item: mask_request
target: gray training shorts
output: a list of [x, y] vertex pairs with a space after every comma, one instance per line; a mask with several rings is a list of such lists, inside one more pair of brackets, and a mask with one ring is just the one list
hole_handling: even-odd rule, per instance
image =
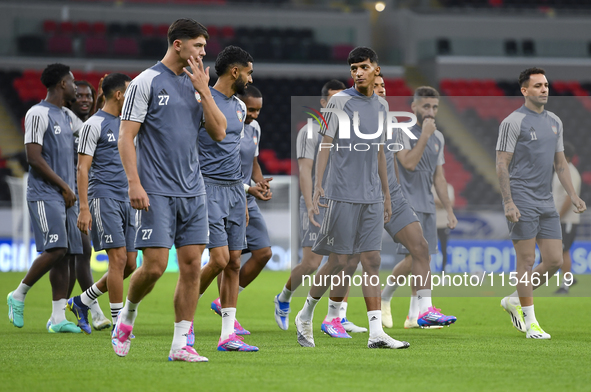
[[327, 255], [332, 253], [349, 255], [372, 251], [381, 251], [382, 245], [382, 235], [384, 224], [384, 206], [383, 202], [366, 204], [343, 202], [327, 199], [327, 206], [318, 236], [312, 251], [318, 254]]

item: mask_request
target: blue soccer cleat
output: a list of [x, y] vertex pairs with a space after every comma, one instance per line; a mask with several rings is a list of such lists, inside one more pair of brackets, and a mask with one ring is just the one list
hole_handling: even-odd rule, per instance
[[89, 307], [82, 303], [79, 296], [71, 298], [67, 301], [67, 309], [73, 313], [78, 321], [77, 325], [87, 335], [91, 334], [92, 330], [91, 326], [89, 322], [88, 317]]
[[454, 316], [446, 316], [441, 313], [440, 310], [431, 306], [426, 313], [420, 314], [417, 320], [417, 324], [421, 327], [429, 327], [438, 325], [441, 326], [447, 326], [452, 324], [456, 322], [457, 318]]
[[22, 328], [24, 325], [24, 302], [15, 300], [13, 297], [13, 292], [10, 292], [7, 297], [8, 312], [8, 316], [11, 323], [18, 328]]
[[279, 301], [279, 294], [274, 298], [275, 308], [275, 313], [274, 311], [275, 320], [280, 329], [287, 330], [288, 328], [290, 308], [290, 302], [283, 302]]

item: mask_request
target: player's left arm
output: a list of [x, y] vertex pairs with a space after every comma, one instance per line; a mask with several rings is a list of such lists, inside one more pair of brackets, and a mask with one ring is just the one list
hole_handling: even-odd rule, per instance
[[258, 158], [256, 155], [253, 160], [253, 167], [251, 179], [258, 185], [270, 190], [270, 186], [269, 182], [273, 180], [273, 177], [265, 178], [262, 173], [262, 170], [259, 163], [258, 162]]
[[384, 223], [389, 222], [392, 214], [392, 210], [391, 201], [389, 190], [387, 170], [387, 164], [384, 149], [384, 145], [380, 145], [378, 152], [378, 172], [381, 182], [382, 187], [382, 191], [384, 195]]
[[574, 213], [583, 213], [586, 209], [586, 204], [577, 194], [572, 183], [572, 180], [569, 168], [563, 151], [555, 152], [554, 161], [554, 167], [560, 182], [566, 191], [572, 203], [575, 207]]
[[457, 219], [453, 211], [451, 200], [449, 199], [447, 182], [445, 177], [444, 170], [442, 165], [437, 165], [434, 175], [434, 184], [437, 195], [443, 206], [447, 212], [448, 216], [448, 227], [453, 230], [457, 224]]

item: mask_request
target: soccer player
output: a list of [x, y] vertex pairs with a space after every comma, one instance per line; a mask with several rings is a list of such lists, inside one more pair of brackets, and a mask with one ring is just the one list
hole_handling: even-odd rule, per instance
[[[243, 184], [246, 194], [248, 209], [248, 224], [246, 228], [247, 248], [242, 250], [242, 254], [251, 252], [251, 258], [240, 268], [239, 283], [239, 294], [246, 287], [258, 276], [272, 256], [271, 245], [265, 221], [256, 202], [257, 198], [264, 201], [270, 200], [272, 196], [269, 183], [273, 178], [264, 178], [257, 158], [261, 136], [261, 128], [256, 120], [262, 108], [263, 101], [261, 92], [254, 85], [249, 85], [243, 94], [238, 97], [246, 104], [246, 118], [244, 122], [244, 135], [241, 139], [240, 152]], [[251, 333], [245, 329], [236, 320], [234, 332], [238, 335], [248, 335]], [[219, 296], [212, 304], [212, 309], [221, 317], [221, 304]], [[218, 274], [218, 286], [220, 286], [222, 276]], [[251, 185], [253, 180], [256, 185]]]
[[[90, 265], [90, 260], [92, 252], [90, 237], [81, 231], [81, 236], [83, 248], [83, 254], [70, 257], [70, 271], [76, 271], [70, 275], [70, 282], [68, 292], [68, 297], [70, 297], [74, 288], [77, 279], [83, 292], [93, 286], [94, 282]], [[91, 84], [86, 81], [74, 81], [77, 87], [76, 100], [66, 104], [80, 120], [84, 122], [93, 114], [96, 100], [96, 92]], [[89, 306], [92, 317], [93, 326], [97, 331], [111, 327], [111, 323], [104, 315], [99, 305], [98, 301], [93, 301]], [[74, 155], [75, 159], [74, 163], [76, 180], [77, 175], [79, 135], [76, 134], [74, 140]], [[78, 197], [77, 181], [74, 191]]]
[[132, 210], [127, 192], [128, 186], [117, 145], [120, 125], [120, 116], [123, 105], [125, 91], [131, 79], [126, 74], [114, 73], [104, 78], [103, 89], [106, 100], [104, 107], [86, 121], [80, 135], [78, 167], [78, 184], [80, 203], [80, 213], [78, 219], [78, 228], [85, 234], [91, 234], [96, 251], [106, 250], [109, 260], [109, 270], [100, 280], [82, 293], [68, 301], [68, 308], [77, 315], [78, 325], [88, 335], [91, 331], [87, 317], [90, 305], [96, 302], [97, 298], [108, 290], [112, 320], [115, 326], [118, 314], [123, 306], [123, 280], [135, 270], [137, 252], [134, 245], [135, 237], [135, 214]]
[[[239, 289], [240, 257], [245, 245], [248, 210], [243, 183], [240, 150], [241, 139], [244, 134], [244, 124], [247, 112], [245, 104], [234, 94], [244, 94], [247, 84], [252, 83], [253, 59], [245, 50], [235, 46], [228, 46], [216, 57], [215, 68], [218, 78], [214, 86], [210, 88], [210, 93], [227, 120], [226, 137], [221, 143], [211, 137], [203, 126], [199, 131], [199, 156], [207, 194], [210, 240], [208, 246], [210, 253], [209, 261], [202, 271], [200, 285], [200, 294], [204, 292], [218, 275], [222, 274], [220, 289], [220, 312], [222, 316], [222, 328], [217, 351], [258, 351], [257, 347], [246, 344], [234, 331], [243, 329], [236, 320], [236, 306]], [[214, 301], [212, 308], [217, 307]]]
[[[578, 283], [574, 277], [570, 282], [570, 285], [567, 285], [564, 278], [564, 274], [571, 272], [571, 263], [570, 250], [575, 239], [580, 220], [580, 216], [571, 210], [571, 201], [567, 198], [567, 194], [558, 177], [557, 173], [554, 173], [552, 186], [555, 205], [560, 216], [562, 237], [563, 241], [563, 263], [561, 269], [563, 273], [563, 278], [561, 286], [554, 294], [568, 294], [570, 286]], [[572, 162], [575, 152], [575, 147], [570, 143], [564, 142], [564, 153], [567, 160], [572, 182], [577, 195], [580, 195], [581, 187], [581, 176], [579, 172]]]
[[[420, 234], [415, 228], [407, 238], [405, 231], [394, 237], [395, 225], [389, 223], [386, 228], [395, 241], [399, 242], [398, 253], [406, 255], [404, 259], [395, 266], [382, 293], [383, 321], [392, 326], [390, 307], [390, 301], [397, 287], [394, 283], [400, 275], [407, 275], [412, 272], [414, 276], [420, 275], [424, 278], [430, 276], [429, 256], [424, 251], [420, 237], [424, 236], [428, 246], [428, 254], [437, 254], [437, 241], [434, 198], [430, 188], [434, 185], [439, 198], [447, 211], [448, 228], [453, 229], [457, 223], [447, 192], [447, 182], [443, 172], [444, 156], [444, 137], [436, 128], [435, 120], [439, 103], [439, 93], [432, 87], [424, 86], [416, 89], [411, 107], [418, 121], [410, 130], [417, 139], [412, 139], [404, 132], [398, 131], [399, 142], [405, 148], [397, 152], [397, 158], [400, 163], [399, 171], [402, 193], [418, 217], [422, 229]], [[412, 293], [408, 315], [404, 324], [405, 328], [431, 327], [436, 328], [454, 323], [457, 317], [443, 315], [440, 310], [432, 306], [430, 283], [421, 278], [422, 288], [414, 285], [417, 280], [413, 280]], [[418, 267], [420, 271], [414, 271]]]
[[[586, 203], [578, 197], [572, 183], [569, 166], [564, 154], [563, 137], [563, 124], [559, 117], [544, 108], [548, 100], [549, 85], [543, 68], [529, 68], [521, 72], [518, 81], [526, 103], [509, 115], [500, 125], [496, 151], [496, 165], [510, 236], [513, 242], [516, 254], [517, 291], [501, 300], [501, 306], [510, 314], [514, 327], [526, 334], [526, 338], [543, 339], [550, 339], [551, 335], [545, 332], [537, 321], [534, 310], [533, 290], [546, 282], [562, 266], [562, 238], [559, 215], [556, 209], [552, 195], [552, 167], [556, 170], [557, 176], [567, 193], [576, 213], [583, 213], [586, 209]], [[540, 250], [542, 262], [534, 269], [536, 242]]]
[[[202, 62], [208, 37], [207, 28], [192, 19], [178, 19], [168, 28], [168, 50], [161, 62], [146, 70], [133, 80], [126, 91], [118, 143], [121, 160], [127, 176], [131, 206], [136, 209], [137, 226], [135, 248], [143, 250], [143, 263], [131, 276], [126, 303], [119, 316], [112, 335], [114, 349], [118, 356], [127, 356], [130, 346], [130, 337], [136, 317], [139, 303], [152, 289], [167, 267], [170, 247], [174, 244], [177, 250], [179, 277], [174, 296], [175, 319], [173, 340], [168, 358], [172, 361], [203, 362], [208, 360], [188, 345], [187, 338], [198, 300], [201, 256], [208, 241], [207, 206], [204, 184], [199, 166], [197, 144], [200, 124], [205, 123], [205, 129], [214, 140], [220, 141], [225, 137], [226, 119], [217, 106], [209, 90], [209, 68], [205, 69]], [[137, 151], [133, 140], [137, 135]], [[188, 64], [193, 72], [185, 69]]]
[[73, 153], [74, 133], [79, 131], [82, 123], [64, 104], [76, 98], [76, 88], [73, 75], [68, 66], [56, 63], [46, 66], [40, 79], [47, 89], [47, 97], [27, 112], [25, 119], [25, 145], [27, 158], [30, 168], [27, 190], [27, 200], [38, 252], [43, 252], [35, 260], [23, 280], [16, 289], [8, 294], [9, 320], [17, 327], [22, 328], [24, 324], [24, 304], [27, 293], [32, 286], [48, 272], [52, 288], [53, 302], [53, 311], [46, 329], [51, 333], [71, 332], [80, 334], [81, 330], [75, 324], [66, 320], [65, 313], [69, 280], [69, 266], [67, 254], [82, 254], [80, 233], [75, 226], [77, 217], [76, 196], [73, 190], [74, 184], [74, 157]]
[[[303, 276], [310, 275], [318, 268], [324, 256], [311, 252], [320, 228], [310, 223], [309, 215], [313, 209], [313, 203], [312, 199], [314, 179], [314, 165], [318, 152], [318, 147], [322, 137], [319, 126], [313, 123], [313, 137], [308, 139], [307, 126], [299, 130], [297, 137], [297, 154], [299, 170], [299, 179], [302, 195], [300, 199], [300, 233], [303, 255], [301, 262], [292, 270], [289, 278], [281, 293], [275, 296], [275, 319], [279, 327], [284, 330], [288, 330], [291, 297], [302, 281]], [[331, 294], [328, 305], [328, 313], [325, 319], [326, 324], [331, 323], [334, 319], [339, 318], [341, 324], [330, 328], [323, 322], [323, 330], [327, 330], [332, 337], [351, 337], [345, 332], [367, 332], [366, 328], [357, 326], [346, 318], [348, 304], [346, 297], [338, 308], [335, 303], [340, 301], [333, 301], [336, 297]], [[344, 83], [338, 80], [331, 80], [324, 84], [321, 90], [321, 107], [326, 107], [328, 101], [333, 95], [346, 89]], [[314, 218], [319, 222], [322, 221], [324, 209], [320, 209], [320, 216]], [[342, 326], [344, 331], [339, 330]]]
[[[334, 114], [328, 114], [328, 126], [321, 127], [322, 141], [318, 154], [313, 199], [314, 207], [310, 222], [317, 225], [313, 215], [318, 213], [321, 197], [326, 196], [325, 212], [319, 234], [312, 250], [316, 253], [333, 255], [318, 271], [303, 308], [295, 317], [298, 344], [305, 347], [315, 347], [312, 324], [314, 308], [327, 289], [332, 276], [340, 274], [349, 263], [357, 267], [360, 258], [366, 277], [363, 291], [368, 312], [369, 328], [368, 348], [408, 348], [410, 343], [394, 340], [382, 330], [379, 291], [379, 287], [371, 282], [378, 278], [383, 223], [389, 221], [391, 214], [391, 203], [388, 188], [387, 170], [383, 144], [372, 145], [371, 143], [385, 143], [388, 104], [384, 99], [374, 94], [374, 78], [380, 71], [377, 54], [371, 48], [358, 47], [349, 52], [348, 61], [355, 86], [334, 95], [328, 104], [328, 108], [344, 111], [349, 117], [355, 131], [347, 135], [345, 130], [339, 128], [340, 119]], [[373, 147], [365, 151], [358, 150], [355, 146], [367, 144]], [[329, 171], [324, 172], [330, 159]], [[379, 111], [383, 112], [380, 120]], [[375, 131], [381, 129], [381, 134]]]

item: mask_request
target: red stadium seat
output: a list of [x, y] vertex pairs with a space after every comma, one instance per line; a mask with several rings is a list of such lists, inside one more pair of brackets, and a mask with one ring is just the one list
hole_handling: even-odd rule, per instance
[[74, 31], [74, 26], [72, 22], [68, 21], [63, 21], [65, 22], [61, 22], [59, 26], [59, 32], [64, 35], [71, 35]]
[[81, 35], [86, 35], [90, 33], [90, 25], [88, 22], [84, 21], [80, 21], [75, 24], [74, 30], [76, 34]]
[[93, 56], [103, 56], [107, 55], [109, 51], [109, 47], [108, 42], [104, 36], [90, 36], [85, 39], [84, 44], [84, 48], [86, 55]]
[[229, 39], [233, 39], [235, 36], [235, 31], [233, 27], [231, 26], [224, 26], [221, 31], [221, 34], [223, 38], [229, 40]]
[[73, 49], [72, 38], [68, 36], [58, 34], [58, 35], [51, 36], [47, 42], [47, 49], [48, 53], [52, 54], [65, 55], [69, 55], [73, 53]]
[[55, 21], [51, 20], [45, 20], [43, 23], [43, 32], [47, 34], [54, 34], [57, 30], [57, 24]]
[[103, 22], [94, 22], [91, 27], [91, 31], [94, 35], [99, 36], [105, 35], [106, 33], [107, 28], [105, 23]]
[[213, 26], [213, 25], [211, 26], [207, 26], [208, 33], [210, 38], [217, 37], [220, 35], [220, 30], [217, 26]]
[[157, 34], [158, 36], [167, 37], [169, 27], [170, 26], [166, 24], [162, 24], [157, 27]]
[[139, 55], [139, 47], [136, 39], [129, 37], [117, 37], [113, 42], [113, 54], [117, 56], [126, 57], [135, 57]]
[[155, 33], [155, 29], [153, 24], [142, 24], [141, 27], [141, 33], [143, 37], [150, 37], [154, 35]]

